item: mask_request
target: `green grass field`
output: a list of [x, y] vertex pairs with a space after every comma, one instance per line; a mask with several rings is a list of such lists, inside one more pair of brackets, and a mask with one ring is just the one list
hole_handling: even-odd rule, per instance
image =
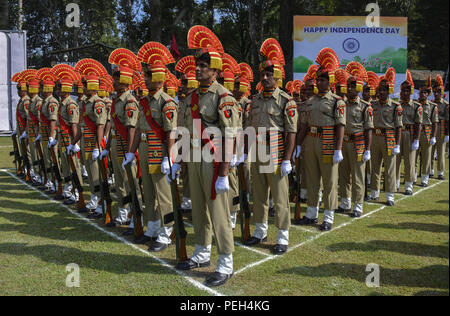
[[[395, 207], [389, 209], [382, 204], [365, 204], [366, 216], [355, 221], [346, 215], [336, 215], [334, 229], [326, 234], [313, 227], [302, 228], [293, 226], [290, 232], [290, 247], [287, 254], [277, 257], [271, 255], [270, 248], [275, 244], [276, 230], [270, 221], [268, 243], [251, 249], [240, 245], [240, 229], [235, 230], [236, 249], [234, 253], [235, 275], [222, 287], [211, 289], [202, 285], [205, 275], [214, 270], [217, 257], [216, 249], [213, 244], [212, 267], [184, 273], [176, 272], [173, 268], [175, 261], [175, 246], [155, 255], [146, 251], [148, 247], [131, 245], [131, 239], [123, 239], [120, 234], [125, 228], [105, 229], [101, 222], [88, 221], [62, 205], [28, 186], [15, 177], [10, 153], [12, 149], [10, 137], [0, 137], [0, 189], [0, 295], [255, 295], [449, 295], [449, 188], [448, 181], [431, 180], [428, 188], [415, 187], [416, 194], [410, 198], [397, 193]], [[66, 265], [74, 263], [80, 267], [80, 288], [66, 287]], [[371, 263], [379, 264], [380, 270], [380, 287], [366, 287], [366, 266]], [[188, 254], [192, 254], [194, 247], [192, 227], [188, 227]]]

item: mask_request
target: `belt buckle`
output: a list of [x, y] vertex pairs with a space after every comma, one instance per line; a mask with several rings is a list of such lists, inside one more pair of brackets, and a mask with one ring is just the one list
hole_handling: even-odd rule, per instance
[[115, 129], [111, 129], [111, 135], [114, 136], [116, 135], [116, 133]]
[[146, 141], [147, 137], [148, 136], [144, 133], [141, 133], [141, 141]]
[[376, 133], [378, 134], [382, 134], [382, 133], [381, 129], [376, 129]]
[[316, 134], [318, 133], [318, 131], [317, 127], [310, 127], [310, 132]]
[[344, 135], [344, 141], [348, 142], [350, 139], [351, 138], [347, 135]]

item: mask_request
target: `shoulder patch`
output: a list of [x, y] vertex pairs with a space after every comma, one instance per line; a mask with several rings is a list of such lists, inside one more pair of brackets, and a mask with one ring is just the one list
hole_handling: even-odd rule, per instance
[[222, 103], [219, 107], [219, 110], [221, 110], [225, 107], [228, 106], [232, 106], [236, 105], [232, 102], [226, 102]]

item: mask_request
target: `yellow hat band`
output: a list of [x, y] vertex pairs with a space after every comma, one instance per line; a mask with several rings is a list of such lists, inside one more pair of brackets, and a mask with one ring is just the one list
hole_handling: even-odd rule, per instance
[[85, 93], [84, 92], [84, 89], [81, 87], [78, 88], [78, 93], [81, 94]]
[[199, 84], [200, 83], [196, 80], [188, 80], [187, 88], [194, 89], [198, 88]]
[[102, 90], [99, 90], [98, 92], [98, 96], [103, 97], [107, 96], [106, 95], [106, 91]]
[[33, 93], [34, 94], [39, 92], [39, 88], [33, 87], [31, 87], [28, 89], [29, 93]]
[[72, 86], [68, 86], [62, 85], [61, 87], [61, 91], [64, 92], [68, 92], [68, 93], [72, 92]]
[[120, 78], [119, 82], [123, 84], [128, 84], [128, 85], [132, 84], [132, 77], [127, 74], [122, 74], [122, 73], [121, 71]]
[[53, 92], [53, 86], [45, 86], [44, 84], [43, 91], [44, 92]]
[[98, 91], [99, 89], [99, 83], [92, 83], [88, 82], [87, 85], [87, 90], [89, 90]]

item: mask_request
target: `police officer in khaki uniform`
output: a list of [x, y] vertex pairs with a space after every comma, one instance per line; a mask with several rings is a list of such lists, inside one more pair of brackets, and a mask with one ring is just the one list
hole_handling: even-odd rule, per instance
[[[167, 48], [156, 42], [148, 42], [138, 51], [138, 58], [143, 64], [143, 70], [145, 74], [145, 82], [150, 94], [140, 100], [139, 113], [139, 118], [134, 135], [131, 139], [132, 144], [131, 151], [126, 154], [123, 165], [127, 164], [134, 160], [134, 154], [142, 140], [148, 142], [147, 157], [140, 152], [141, 159], [148, 159], [148, 174], [145, 170], [141, 176], [148, 179], [143, 182], [145, 194], [145, 214], [148, 220], [147, 230], [143, 236], [134, 242], [141, 244], [154, 240], [149, 250], [155, 252], [160, 252], [171, 244], [170, 236], [173, 229], [174, 216], [171, 189], [167, 177], [174, 162], [170, 154], [175, 140], [170, 137], [171, 132], [177, 129], [177, 105], [171, 97], [163, 91], [163, 85], [166, 78], [166, 65], [175, 62]], [[142, 138], [143, 133], [146, 137]]]
[[[59, 147], [61, 151], [61, 164], [66, 185], [64, 191], [66, 200], [63, 204], [71, 205], [78, 201], [79, 197], [79, 193], [77, 189], [73, 187], [74, 183], [72, 183], [72, 172], [68, 160], [64, 157], [65, 154], [70, 155], [73, 148], [72, 141], [74, 137], [78, 132], [78, 128], [79, 118], [80, 118], [78, 105], [69, 94], [72, 92], [75, 74], [70, 77], [65, 74], [69, 73], [65, 69], [63, 75], [62, 68], [58, 69], [59, 64], [52, 69], [55, 75], [64, 76], [60, 78], [61, 84], [60, 98], [61, 97], [59, 116]], [[72, 159], [79, 179], [81, 180], [81, 171], [78, 157], [73, 155]], [[81, 213], [86, 209], [80, 209]]]
[[308, 124], [302, 124], [300, 131], [299, 142], [301, 148], [305, 148], [304, 153], [306, 171], [308, 198], [307, 214], [300, 220], [299, 225], [309, 225], [318, 223], [320, 181], [323, 181], [324, 219], [320, 229], [324, 231], [331, 231], [334, 218], [334, 210], [338, 208], [338, 164], [343, 160], [342, 151], [342, 145], [346, 120], [346, 106], [342, 98], [330, 92], [330, 81], [334, 81], [334, 72], [338, 67], [338, 57], [332, 49], [326, 48], [320, 51], [316, 60], [322, 66], [317, 70], [316, 79], [318, 94], [307, 100]]
[[73, 146], [83, 137], [81, 144], [85, 157], [84, 157], [89, 179], [89, 183], [91, 188], [91, 192], [94, 192], [95, 197], [91, 196], [91, 200], [96, 207], [87, 217], [90, 219], [103, 218], [102, 207], [98, 203], [100, 200], [99, 194], [100, 190], [100, 184], [98, 164], [97, 160], [99, 156], [104, 135], [104, 130], [108, 115], [105, 103], [98, 95], [100, 82], [99, 78], [107, 74], [103, 66], [97, 61], [90, 59], [81, 59], [75, 67], [75, 70], [80, 72], [85, 78], [83, 83], [87, 97], [82, 106], [83, 134], [79, 133], [72, 141]]
[[[54, 150], [56, 154], [57, 134], [57, 125], [59, 105], [59, 101], [53, 96], [53, 92], [57, 78], [56, 76], [51, 73], [49, 68], [39, 70], [39, 79], [42, 80], [43, 86], [43, 91], [42, 95], [44, 100], [42, 105], [39, 120], [40, 118], [40, 134], [42, 138], [42, 147], [46, 167], [48, 171], [53, 164], [51, 158], [50, 150]], [[61, 196], [62, 192], [62, 183], [56, 183], [56, 179], [53, 179], [54, 183], [49, 180], [47, 184], [48, 192], [52, 194], [56, 193], [54, 186], [58, 185], [58, 195]]]
[[[200, 83], [200, 87], [188, 96], [185, 101], [187, 106], [185, 114], [186, 126], [192, 136], [190, 159], [188, 165], [192, 204], [192, 214], [195, 236], [195, 251], [191, 258], [185, 262], [177, 265], [177, 269], [187, 270], [210, 265], [211, 248], [213, 231], [216, 238], [217, 249], [219, 256], [216, 271], [206, 278], [205, 285], [210, 286], [218, 286], [223, 284], [233, 275], [233, 257], [234, 245], [228, 195], [229, 187], [228, 176], [229, 164], [232, 158], [234, 140], [239, 116], [237, 104], [231, 93], [215, 80], [222, 67], [222, 60], [223, 48], [216, 36], [208, 28], [201, 26], [193, 26], [188, 33], [188, 45], [190, 49], [199, 49], [196, 60], [196, 78]], [[221, 135], [215, 135], [213, 140], [209, 137], [202, 138], [204, 130], [209, 127], [214, 127], [220, 129]], [[202, 149], [206, 145], [210, 150], [204, 150], [202, 156]], [[209, 152], [214, 157], [207, 157]], [[224, 149], [220, 150], [219, 145]]]
[[[444, 180], [445, 162], [445, 150], [446, 146], [449, 142], [449, 102], [443, 98], [444, 88], [444, 84], [441, 76], [437, 75], [435, 82], [433, 83], [434, 103], [438, 104], [439, 118], [439, 122], [437, 127], [436, 136], [437, 141], [436, 144], [438, 163], [437, 161], [438, 179], [440, 180]], [[434, 163], [433, 163], [432, 172], [434, 169]]]
[[405, 195], [412, 195], [414, 178], [416, 172], [415, 167], [416, 153], [419, 148], [419, 141], [421, 132], [422, 116], [422, 112], [423, 110], [421, 104], [412, 100], [410, 96], [414, 93], [414, 83], [410, 74], [409, 70], [407, 70], [407, 80], [402, 83], [400, 96], [403, 110], [402, 117], [402, 124], [403, 122], [402, 133], [401, 152], [396, 158], [397, 190], [400, 186], [400, 167], [402, 158], [404, 159]]
[[[87, 99], [81, 78], [80, 79], [77, 83], [77, 102], [79, 109], [79, 113], [82, 113], [83, 104]], [[80, 156], [81, 171], [83, 180], [87, 180], [88, 178], [88, 174], [85, 165], [85, 160], [84, 158], [85, 154], [83, 151]], [[80, 121], [78, 125], [79, 129], [80, 132], [83, 133], [83, 130], [84, 122], [82, 118], [82, 115], [80, 115]], [[93, 202], [92, 200], [88, 203], [87, 208], [90, 209], [94, 209], [98, 206], [92, 206]], [[95, 197], [94, 191], [93, 193], [92, 191], [91, 196], [91, 197]], [[77, 145], [73, 147], [78, 147], [79, 149], [79, 144], [75, 144]]]
[[29, 106], [27, 110], [27, 127], [29, 139], [29, 146], [31, 157], [31, 159], [33, 162], [34, 175], [33, 180], [33, 186], [40, 186], [44, 180], [39, 174], [44, 172], [40, 168], [38, 158], [35, 141], [37, 136], [39, 135], [39, 112], [38, 107], [40, 108], [42, 105], [42, 98], [38, 95], [39, 91], [39, 82], [35, 79], [31, 79], [33, 80], [28, 81], [28, 89], [30, 100]]
[[429, 78], [427, 83], [420, 87], [419, 92], [419, 97], [418, 102], [422, 105], [423, 113], [422, 132], [420, 138], [421, 172], [422, 170], [421, 181], [423, 187], [428, 187], [429, 176], [431, 172], [432, 160], [432, 148], [436, 143], [436, 138], [437, 128], [439, 121], [438, 105], [428, 100], [428, 98], [431, 92], [431, 78]]
[[[195, 74], [196, 64], [194, 56], [184, 56], [177, 64], [175, 70], [183, 75], [181, 79], [182, 86], [178, 93], [179, 104], [178, 111], [178, 116], [177, 127], [185, 127], [185, 113], [187, 106], [185, 103], [186, 96], [193, 92], [199, 85]], [[182, 162], [180, 167], [176, 166], [175, 168], [181, 168], [180, 176], [182, 180], [183, 187], [182, 188], [182, 196], [181, 209], [185, 212], [190, 212], [192, 211], [190, 187], [189, 184], [189, 175], [187, 163]]]
[[341, 198], [341, 204], [336, 212], [346, 212], [351, 210], [352, 199], [354, 203], [352, 217], [360, 217], [363, 212], [363, 207], [365, 188], [365, 163], [370, 160], [370, 150], [372, 141], [373, 119], [373, 111], [371, 104], [361, 99], [358, 94], [362, 89], [362, 84], [367, 76], [366, 72], [363, 66], [356, 62], [350, 62], [345, 69], [351, 75], [347, 82], [346, 122], [343, 148], [342, 150], [344, 159], [339, 166], [339, 194]]
[[[29, 107], [30, 99], [28, 95], [26, 78], [20, 78], [19, 85], [19, 93], [20, 99], [16, 109], [16, 116], [17, 122], [16, 126], [17, 134], [19, 134], [19, 152], [22, 156], [27, 155], [31, 166], [31, 157], [29, 152], [27, 148], [28, 147], [27, 142], [28, 135], [27, 132], [27, 107]], [[22, 174], [26, 175], [24, 180], [28, 183], [32, 183], [32, 169], [27, 170]], [[24, 148], [20, 144], [20, 142], [25, 142], [25, 146], [26, 153], [23, 152]], [[26, 75], [27, 69], [18, 76]]]
[[380, 192], [380, 179], [382, 162], [384, 162], [384, 174], [387, 205], [394, 206], [394, 193], [396, 189], [396, 155], [400, 154], [400, 149], [402, 121], [402, 115], [403, 109], [399, 103], [389, 98], [389, 94], [393, 92], [393, 85], [395, 81], [395, 70], [391, 67], [386, 74], [386, 79], [381, 80], [378, 89], [379, 99], [372, 102], [374, 121], [375, 134], [373, 140], [371, 151], [371, 161], [372, 167], [370, 200], [378, 200]]
[[[110, 152], [114, 173], [114, 183], [118, 206], [118, 215], [115, 219], [115, 223], [119, 225], [128, 225], [132, 222], [129, 219], [130, 206], [127, 198], [130, 193], [129, 180], [121, 166], [123, 162], [125, 155], [129, 150], [131, 146], [129, 135], [135, 132], [139, 114], [139, 103], [129, 89], [129, 85], [133, 83], [133, 75], [135, 71], [141, 71], [141, 66], [134, 53], [124, 48], [120, 48], [113, 51], [109, 57], [109, 62], [116, 66], [113, 76], [113, 86], [117, 96], [112, 102], [105, 96], [104, 100], [106, 104], [111, 103], [109, 114], [111, 128], [106, 147], [102, 152], [100, 156], [102, 159], [108, 156]], [[136, 166], [132, 167], [133, 178], [136, 179]]]

